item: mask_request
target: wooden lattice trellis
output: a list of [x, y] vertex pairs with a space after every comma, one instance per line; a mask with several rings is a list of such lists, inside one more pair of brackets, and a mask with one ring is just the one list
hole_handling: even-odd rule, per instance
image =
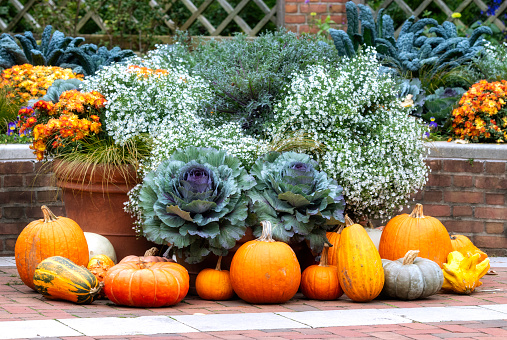
[[[391, 3], [395, 2], [407, 16], [414, 16], [417, 18], [434, 2], [447, 16], [447, 20], [451, 19], [454, 12], [462, 13], [469, 5], [475, 4], [485, 13], [488, 9], [488, 5], [481, 0], [463, 0], [455, 10], [451, 10], [443, 0], [425, 0], [414, 10], [406, 3], [402, 0], [384, 0], [377, 10], [377, 14], [380, 9], [388, 7]], [[503, 1], [502, 3], [496, 11], [494, 15], [489, 16], [487, 20], [483, 23], [486, 25], [493, 23], [503, 32], [506, 28], [505, 24], [498, 17], [507, 9], [507, 1]], [[466, 26], [464, 23], [457, 19], [458, 23], [461, 25]], [[396, 32], [397, 35], [402, 28], [399, 27]]]
[[[249, 36], [256, 36], [264, 26], [270, 21], [279, 26], [283, 26], [284, 8], [284, 0], [278, 0], [276, 5], [272, 9], [261, 0], [243, 0], [234, 8], [227, 0], [206, 0], [197, 8], [191, 0], [172, 0], [172, 2], [164, 8], [164, 13], [168, 11], [176, 1], [180, 1], [192, 13], [181, 27], [177, 27], [170, 17], [165, 14], [163, 22], [173, 32], [177, 29], [186, 30], [197, 20], [206, 28], [210, 36], [219, 36], [231, 21], [234, 21], [241, 29], [245, 33]], [[33, 29], [40, 29], [41, 25], [29, 13], [30, 8], [36, 4], [37, 0], [30, 0], [23, 5], [17, 0], [7, 0], [13, 5], [17, 12], [14, 18], [7, 23], [0, 19], [0, 29], [2, 33], [7, 32], [11, 32], [23, 17]], [[253, 28], [239, 16], [240, 12], [251, 2], [254, 2], [261, 10], [265, 15]], [[228, 13], [226, 18], [215, 28], [202, 13], [215, 1]], [[83, 6], [86, 13], [76, 25], [77, 33], [90, 19], [94, 21], [102, 31], [107, 31], [107, 26], [98, 13], [86, 6], [86, 2], [82, 0]], [[150, 0], [149, 3], [153, 10], [160, 10], [156, 0]], [[54, 0], [49, 0], [47, 5], [55, 7]], [[68, 20], [63, 17], [62, 20]]]

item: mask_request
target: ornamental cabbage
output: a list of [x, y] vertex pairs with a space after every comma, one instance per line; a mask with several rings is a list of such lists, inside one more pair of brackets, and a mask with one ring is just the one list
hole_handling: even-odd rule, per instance
[[245, 235], [246, 227], [245, 221], [248, 216], [248, 200], [243, 192], [255, 186], [255, 181], [241, 165], [239, 160], [223, 151], [207, 148], [188, 147], [184, 150], [177, 150], [154, 171], [149, 172], [145, 177], [139, 194], [142, 222], [142, 233], [148, 240], [160, 244], [169, 244], [178, 256], [184, 258], [187, 263], [199, 263], [211, 252], [218, 256], [225, 256], [229, 249], [233, 248], [238, 240]]
[[[250, 171], [257, 181], [254, 188], [247, 192], [247, 196], [251, 199], [253, 211], [260, 221], [269, 220], [273, 225], [273, 238], [286, 242], [297, 242], [308, 240], [313, 251], [320, 252], [327, 241], [325, 234], [327, 230], [345, 220], [343, 215], [345, 204], [342, 189], [334, 180], [327, 177], [326, 173], [319, 171], [317, 162], [307, 155], [294, 152], [272, 152], [257, 160]], [[262, 229], [258, 227], [254, 229], [254, 235], [260, 235]]]

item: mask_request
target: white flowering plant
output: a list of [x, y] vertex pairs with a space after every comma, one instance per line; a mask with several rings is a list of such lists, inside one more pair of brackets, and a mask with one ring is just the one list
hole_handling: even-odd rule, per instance
[[337, 65], [313, 65], [305, 72], [294, 75], [291, 84], [285, 88], [285, 96], [276, 106], [273, 121], [267, 125], [268, 133], [272, 136], [303, 131], [321, 146], [307, 151], [320, 161], [322, 169], [342, 186], [347, 205], [346, 212], [358, 218], [374, 219], [389, 217], [406, 203], [410, 195], [422, 188], [427, 180], [428, 169], [423, 160], [426, 152], [423, 142], [423, 137], [426, 127], [409, 115], [411, 108], [403, 104], [397, 96], [399, 89], [398, 83], [389, 75], [381, 72], [374, 50], [367, 50], [353, 59], [345, 59]]

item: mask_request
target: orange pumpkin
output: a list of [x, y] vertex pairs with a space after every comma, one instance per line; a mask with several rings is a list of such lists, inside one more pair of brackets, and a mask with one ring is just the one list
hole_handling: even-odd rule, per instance
[[381, 293], [384, 283], [384, 272], [381, 259], [375, 245], [365, 230], [361, 225], [353, 223], [347, 215], [345, 218], [346, 225], [341, 234], [338, 250], [338, 276], [341, 287], [346, 295], [354, 301], [361, 302], [371, 301]]
[[215, 269], [207, 268], [200, 271], [196, 278], [195, 286], [197, 293], [201, 299], [218, 301], [223, 300], [227, 300], [233, 297], [234, 293], [230, 278], [230, 271], [221, 269], [221, 262], [222, 258], [220, 255]]
[[189, 288], [189, 278], [188, 271], [182, 266], [176, 263], [168, 262], [130, 262], [120, 263], [110, 268], [107, 272], [104, 279], [104, 290], [107, 298], [116, 304], [121, 305], [139, 307], [158, 307], [174, 305], [181, 301], [187, 295]]
[[145, 252], [144, 256], [129, 255], [123, 258], [120, 262], [120, 263], [131, 262], [137, 262], [141, 261], [146, 262], [176, 262], [171, 259], [161, 256], [156, 256], [157, 252], [158, 254], [158, 250], [156, 247], [152, 247], [146, 251]]
[[75, 221], [65, 217], [57, 217], [52, 213], [48, 207], [42, 205], [43, 219], [33, 221], [25, 227], [18, 237], [15, 246], [15, 257], [17, 270], [22, 281], [28, 286], [34, 290], [36, 290], [33, 280], [35, 270], [38, 264], [45, 259], [54, 256], [60, 256], [68, 259], [72, 262], [79, 266], [86, 266], [89, 258], [87, 242], [83, 231]]
[[299, 288], [301, 277], [301, 271], [299, 263], [295, 254], [291, 247], [285, 243], [276, 241], [272, 238], [271, 223], [267, 221], [261, 222], [263, 228], [261, 238], [244, 243], [236, 252], [232, 260], [230, 269], [231, 281], [233, 289], [240, 298], [250, 303], [282, 303], [287, 301], [295, 295]]
[[329, 248], [328, 253], [328, 265], [330, 265], [337, 266], [338, 258], [338, 253], [337, 251], [340, 239], [341, 231], [343, 227], [339, 227], [336, 231], [330, 232], [326, 232], [326, 236], [329, 242], [331, 243], [332, 247]]
[[379, 251], [380, 255], [383, 259], [394, 260], [404, 257], [407, 251], [415, 249], [420, 250], [419, 257], [427, 258], [437, 263], [441, 268], [446, 261], [448, 254], [452, 251], [452, 247], [448, 232], [441, 222], [436, 218], [429, 216], [424, 216], [423, 211], [423, 206], [417, 203], [411, 214], [403, 214], [396, 216], [389, 221], [383, 230], [379, 246]]
[[[115, 265], [113, 261], [107, 255], [99, 254], [101, 255], [96, 255], [91, 258], [86, 268], [96, 277], [99, 282], [103, 282], [106, 273], [108, 269]], [[103, 290], [101, 290], [97, 298], [105, 298], [105, 294]]]
[[472, 256], [478, 252], [480, 255], [479, 259], [479, 263], [485, 260], [488, 256], [487, 254], [475, 246], [469, 238], [463, 235], [452, 235], [450, 236], [452, 248], [453, 251], [458, 251], [463, 254], [466, 258], [469, 252]]
[[328, 265], [328, 254], [329, 246], [325, 244], [321, 257], [319, 265], [312, 265], [308, 267], [303, 271], [301, 281], [301, 291], [307, 298], [318, 300], [334, 300], [341, 296], [343, 293], [339, 283], [337, 267]]

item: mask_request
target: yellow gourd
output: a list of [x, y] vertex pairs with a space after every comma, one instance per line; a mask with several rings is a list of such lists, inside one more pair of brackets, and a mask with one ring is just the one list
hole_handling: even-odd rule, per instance
[[442, 288], [446, 290], [450, 290], [457, 293], [464, 294], [470, 294], [478, 287], [482, 285], [482, 281], [479, 281], [488, 271], [490, 267], [489, 258], [487, 258], [479, 263], [480, 253], [470, 254], [464, 256], [458, 251], [452, 251], [447, 258], [447, 263], [443, 263], [444, 282]]

